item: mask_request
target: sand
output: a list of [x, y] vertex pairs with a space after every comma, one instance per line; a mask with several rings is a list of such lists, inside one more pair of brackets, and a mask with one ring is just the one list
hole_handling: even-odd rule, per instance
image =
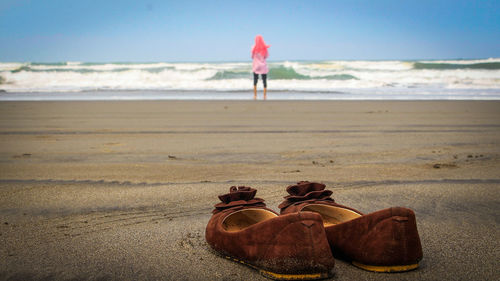
[[203, 235], [218, 195], [226, 193], [231, 185], [254, 186], [270, 208], [277, 211], [287, 186], [301, 180], [324, 182], [332, 191], [336, 201], [366, 213], [393, 206], [405, 206], [415, 210], [424, 253], [420, 269], [406, 273], [383, 274], [364, 271], [338, 259], [332, 280], [499, 280], [500, 239], [500, 101], [320, 101], [316, 102], [292, 101], [132, 101], [124, 102], [0, 102], [0, 259], [0, 280], [267, 280], [252, 269], [220, 257], [207, 246]]

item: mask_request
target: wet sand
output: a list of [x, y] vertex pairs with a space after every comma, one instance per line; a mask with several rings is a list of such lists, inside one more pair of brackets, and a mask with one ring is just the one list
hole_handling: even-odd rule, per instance
[[231, 185], [254, 186], [270, 208], [277, 211], [287, 186], [301, 180], [320, 181], [332, 190], [336, 201], [366, 213], [393, 206], [405, 206], [415, 210], [424, 253], [420, 269], [405, 273], [385, 274], [366, 272], [338, 259], [332, 280], [499, 280], [500, 240], [500, 101], [458, 101], [398, 102], [354, 101], [305, 102], [169, 101], [125, 102], [0, 102], [0, 246], [0, 280], [267, 280], [251, 269], [220, 257], [208, 248], [204, 238], [204, 230], [218, 195], [227, 192]]

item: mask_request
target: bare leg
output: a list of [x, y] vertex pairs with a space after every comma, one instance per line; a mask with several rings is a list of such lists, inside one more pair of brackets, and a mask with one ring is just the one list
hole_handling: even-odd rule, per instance
[[267, 98], [267, 88], [264, 88], [263, 97], [264, 100], [268, 99]]
[[257, 98], [257, 87], [258, 86], [254, 85], [254, 100], [258, 99]]

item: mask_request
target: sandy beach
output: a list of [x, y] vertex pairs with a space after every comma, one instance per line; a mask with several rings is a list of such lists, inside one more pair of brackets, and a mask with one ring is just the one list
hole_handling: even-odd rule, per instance
[[257, 196], [265, 199], [268, 207], [277, 211], [287, 186], [301, 180], [324, 182], [338, 203], [350, 206], [366, 213], [393, 206], [406, 206], [415, 211], [424, 254], [419, 269], [407, 273], [383, 274], [364, 271], [338, 259], [332, 280], [499, 280], [500, 257], [500, 101], [256, 101], [90, 101], [86, 102], [0, 102], [0, 263], [0, 280], [268, 280], [252, 269], [220, 257], [208, 247], [203, 234], [218, 194], [227, 193], [231, 185], [245, 185], [258, 189]]

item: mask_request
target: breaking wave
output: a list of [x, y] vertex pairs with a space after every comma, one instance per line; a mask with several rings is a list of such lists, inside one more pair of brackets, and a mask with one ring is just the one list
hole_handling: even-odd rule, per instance
[[[0, 62], [0, 90], [8, 92], [80, 92], [118, 90], [191, 91], [209, 91], [214, 92], [245, 91], [252, 87], [252, 62], [236, 62], [214, 63], [205, 62], [179, 63], [160, 62], [148, 63], [112, 63], [66, 62], [42, 63]], [[460, 90], [476, 91], [477, 90], [500, 91], [500, 58], [477, 60], [405, 61], [295, 61], [269, 62], [268, 84], [271, 91], [332, 93], [359, 90], [376, 92], [393, 91], [403, 93], [407, 91], [436, 92], [445, 93]]]
[[442, 70], [446, 70], [469, 69], [473, 69], [494, 70], [500, 70], [500, 62], [491, 62], [462, 64], [452, 63], [431, 63], [415, 62], [414, 65], [414, 69], [421, 69]]

